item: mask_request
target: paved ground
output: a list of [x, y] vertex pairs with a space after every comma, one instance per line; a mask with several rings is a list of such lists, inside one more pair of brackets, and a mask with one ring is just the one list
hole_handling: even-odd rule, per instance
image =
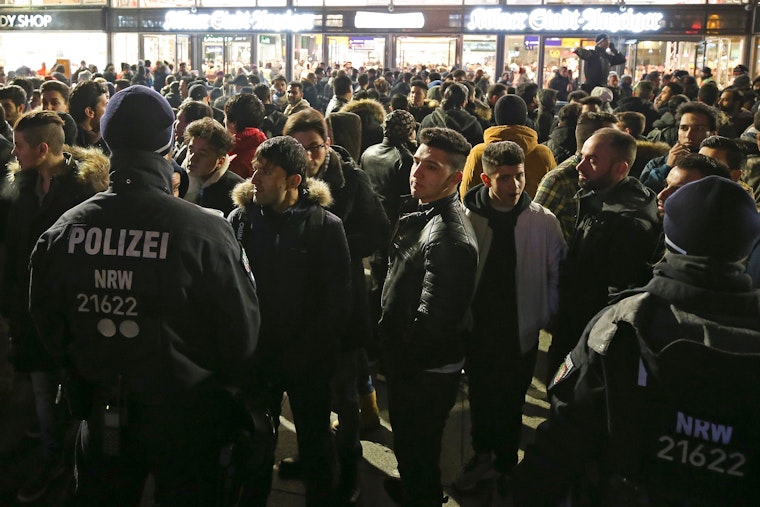
[[[22, 377], [15, 379], [12, 391], [0, 400], [0, 507], [23, 505], [15, 501], [17, 491], [30, 469], [39, 458], [38, 441], [26, 437], [27, 429], [33, 425], [35, 419], [30, 383]], [[360, 469], [362, 493], [360, 503], [361, 507], [386, 507], [395, 505], [384, 492], [382, 485], [384, 477], [397, 475], [395, 457], [392, 451], [392, 432], [388, 422], [386, 389], [382, 381], [376, 381], [383, 427], [362, 436], [364, 458]], [[463, 495], [453, 492], [449, 486], [462, 466], [469, 458], [472, 452], [469, 446], [469, 409], [466, 397], [466, 385], [463, 384], [459, 397], [446, 425], [441, 463], [443, 486], [451, 498], [447, 506], [469, 507], [490, 505], [490, 484], [485, 484], [473, 494]], [[542, 335], [536, 377], [529, 391], [524, 409], [523, 444], [531, 440], [536, 426], [547, 416], [548, 410], [543, 382], [548, 337]], [[269, 507], [299, 507], [304, 505], [302, 484], [297, 480], [281, 481], [276, 474]], [[296, 447], [294, 429], [287, 402], [283, 414], [277, 459], [294, 454]], [[64, 506], [71, 480], [67, 477], [63, 477], [56, 482], [48, 495], [32, 505], [50, 507]], [[149, 507], [151, 486], [147, 483], [145, 498], [141, 507]], [[5, 377], [0, 366], [0, 390]]]

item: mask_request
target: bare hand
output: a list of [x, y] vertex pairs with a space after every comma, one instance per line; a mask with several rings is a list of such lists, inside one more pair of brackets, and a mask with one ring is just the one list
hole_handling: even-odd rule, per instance
[[673, 146], [669, 152], [666, 164], [670, 167], [675, 167], [680, 159], [687, 155], [691, 153], [691, 152], [687, 146], [678, 142]]

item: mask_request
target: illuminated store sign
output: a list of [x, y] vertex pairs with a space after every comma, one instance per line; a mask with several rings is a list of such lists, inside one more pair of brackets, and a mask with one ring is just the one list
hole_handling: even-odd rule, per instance
[[266, 10], [239, 10], [235, 11], [217, 10], [209, 13], [193, 12], [189, 10], [181, 11], [168, 11], [165, 15], [163, 26], [164, 30], [201, 31], [215, 30], [224, 31], [260, 31], [306, 31], [314, 29], [314, 15], [297, 13], [290, 10], [280, 13], [273, 13]]
[[103, 30], [105, 25], [103, 11], [95, 9], [75, 9], [70, 10], [47, 10], [43, 12], [11, 10], [0, 10], [0, 30], [39, 30], [43, 31], [54, 30], [83, 30], [88, 31]]
[[537, 8], [530, 11], [503, 11], [499, 8], [479, 8], [472, 11], [466, 28], [471, 31], [488, 31], [521, 32], [528, 31], [541, 32], [580, 31], [578, 32], [638, 33], [659, 31], [663, 24], [664, 15], [660, 12], [636, 12], [631, 7], [622, 12], [605, 10], [598, 8], [586, 8], [582, 10], [565, 8], [558, 10], [546, 8]]
[[423, 28], [425, 24], [425, 18], [423, 12], [393, 13], [386, 13], [362, 11], [358, 11], [355, 16], [354, 23], [355, 28], [395, 29], [416, 29]]

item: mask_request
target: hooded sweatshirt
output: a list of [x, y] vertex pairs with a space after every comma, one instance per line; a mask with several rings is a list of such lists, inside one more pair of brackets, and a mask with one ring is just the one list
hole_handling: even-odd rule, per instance
[[519, 145], [525, 153], [525, 190], [531, 198], [535, 196], [540, 181], [543, 176], [557, 165], [550, 149], [543, 145], [538, 145], [538, 133], [529, 127], [522, 125], [502, 125], [488, 128], [484, 134], [484, 142], [474, 147], [471, 151], [466, 162], [462, 181], [460, 185], [460, 196], [464, 196], [469, 189], [480, 183], [480, 176], [483, 172], [482, 157], [487, 145], [492, 142], [511, 141]]

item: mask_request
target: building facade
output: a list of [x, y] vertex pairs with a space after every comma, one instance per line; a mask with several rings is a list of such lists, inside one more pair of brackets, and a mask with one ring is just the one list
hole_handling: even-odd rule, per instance
[[536, 0], [433, 0], [253, 0], [109, 0], [7, 0], [0, 4], [0, 62], [8, 71], [23, 65], [33, 68], [65, 59], [76, 65], [81, 59], [103, 68], [106, 63], [134, 63], [141, 59], [174, 63], [189, 62], [191, 67], [210, 75], [218, 71], [233, 73], [239, 68], [256, 65], [266, 74], [272, 71], [284, 72], [290, 80], [320, 65], [405, 69], [411, 66], [481, 68], [496, 78], [506, 69], [524, 68], [529, 77], [540, 83], [549, 80], [558, 66], [565, 65], [575, 72], [580, 64], [571, 50], [577, 46], [593, 46], [596, 33], [607, 32], [618, 49], [628, 56], [627, 64], [617, 70], [638, 79], [647, 71], [683, 69], [695, 74], [704, 66], [711, 67], [720, 85], [729, 84], [733, 66], [742, 63], [749, 66], [753, 75], [760, 74], [760, 22], [754, 0], [659, 2], [617, 0], [613, 3]]

